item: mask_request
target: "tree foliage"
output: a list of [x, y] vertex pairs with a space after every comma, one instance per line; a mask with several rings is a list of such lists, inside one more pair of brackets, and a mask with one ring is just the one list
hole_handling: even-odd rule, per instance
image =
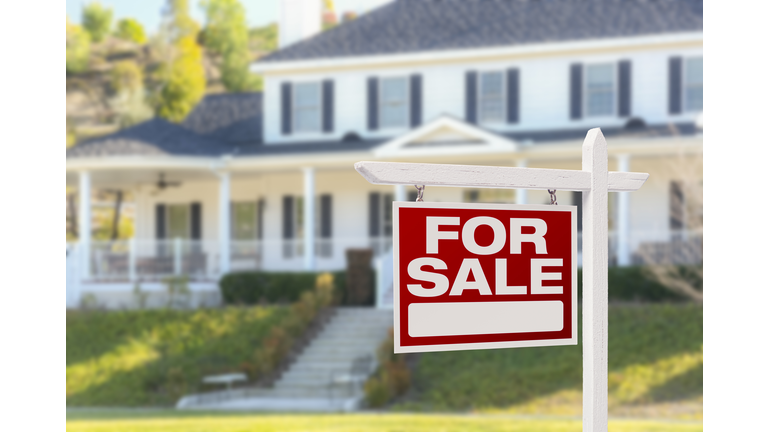
[[139, 44], [143, 44], [147, 42], [147, 38], [143, 26], [136, 20], [132, 18], [125, 18], [118, 21], [115, 36], [121, 39], [133, 42]]
[[66, 28], [66, 71], [69, 73], [76, 73], [84, 71], [88, 66], [90, 55], [90, 48], [91, 42], [90, 35], [79, 26], [71, 23], [67, 17]]
[[124, 91], [134, 91], [142, 87], [143, 87], [143, 74], [142, 70], [136, 62], [131, 60], [124, 60], [116, 63], [110, 73], [110, 84], [113, 90], [117, 93]]
[[92, 2], [84, 7], [82, 13], [82, 24], [85, 29], [90, 35], [93, 41], [97, 43], [102, 41], [106, 35], [110, 32], [112, 24], [112, 17], [113, 13], [111, 8], [105, 8], [98, 2]]
[[213, 52], [222, 56], [221, 72], [222, 76], [222, 82], [228, 91], [245, 91], [254, 88], [254, 80], [248, 70], [251, 59], [249, 48], [249, 34], [246, 22], [245, 9], [238, 0], [205, 0], [200, 3], [206, 13], [207, 22], [204, 40], [205, 46]]
[[275, 22], [262, 27], [256, 27], [249, 30], [249, 41], [251, 50], [252, 50], [262, 53], [271, 52], [277, 49], [278, 45], [278, 26]]
[[165, 40], [170, 44], [169, 57], [159, 70], [158, 74], [163, 84], [158, 96], [157, 114], [162, 117], [171, 121], [178, 122], [182, 121], [186, 116], [203, 97], [206, 85], [205, 72], [202, 63], [202, 50], [197, 41], [199, 26], [190, 16], [187, 0], [168, 0], [164, 14], [164, 21], [162, 31]]
[[153, 113], [146, 100], [146, 93], [144, 85], [144, 75], [142, 70], [136, 62], [129, 60], [124, 60], [117, 63], [110, 72], [110, 85], [115, 95], [109, 102], [110, 107], [116, 114], [118, 123], [124, 127], [133, 125], [152, 117]]

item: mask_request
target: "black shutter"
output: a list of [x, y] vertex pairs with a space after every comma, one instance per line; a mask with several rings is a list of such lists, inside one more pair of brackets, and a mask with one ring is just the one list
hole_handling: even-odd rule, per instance
[[619, 61], [619, 80], [618, 84], [619, 93], [618, 97], [619, 113], [619, 117], [626, 117], [631, 115], [631, 63], [629, 60]]
[[325, 194], [320, 196], [320, 238], [330, 238], [332, 235], [332, 196], [329, 194]]
[[678, 114], [682, 112], [682, 57], [673, 57], [669, 59], [669, 114]]
[[263, 240], [263, 219], [265, 204], [265, 200], [260, 198], [257, 202], [257, 221], [256, 219], [257, 239], [259, 240]]
[[519, 123], [519, 69], [516, 68], [507, 70], [507, 123]]
[[375, 77], [369, 77], [367, 83], [368, 117], [368, 130], [378, 130], [378, 79]]
[[670, 181], [669, 200], [669, 207], [670, 211], [669, 228], [673, 230], [685, 229], [685, 199], [682, 184], [678, 181]]
[[583, 118], [582, 117], [582, 64], [572, 64], [570, 68], [570, 118], [574, 120]]
[[381, 198], [379, 193], [374, 192], [369, 194], [369, 235], [372, 237], [376, 237], [380, 236], [381, 232], [381, 212], [380, 208]]
[[292, 239], [294, 236], [294, 226], [293, 222], [294, 204], [294, 200], [292, 196], [283, 196], [283, 239]]
[[334, 128], [334, 82], [331, 80], [325, 80], [322, 84], [322, 89], [323, 111], [322, 117], [323, 125], [323, 132], [333, 132]]
[[477, 72], [473, 71], [468, 71], [466, 74], [465, 93], [466, 91], [465, 100], [465, 120], [470, 123], [477, 124]]
[[422, 121], [422, 76], [419, 74], [413, 74], [410, 79], [410, 113], [411, 127], [417, 127], [421, 125]]
[[165, 204], [156, 204], [155, 212], [156, 232], [156, 239], [161, 240], [166, 238], [166, 224], [165, 222], [166, 208]]
[[190, 236], [191, 240], [201, 240], [202, 236], [202, 214], [201, 203], [197, 202], [193, 202], [190, 206], [190, 219], [191, 229]]
[[292, 112], [291, 95], [291, 82], [285, 82], [281, 84], [281, 109], [282, 131], [283, 135], [287, 135], [291, 134], [292, 127], [292, 120], [291, 116]]

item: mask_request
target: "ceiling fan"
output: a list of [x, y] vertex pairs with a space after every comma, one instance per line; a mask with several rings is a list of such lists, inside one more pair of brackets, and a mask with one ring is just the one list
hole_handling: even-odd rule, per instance
[[164, 173], [160, 172], [158, 181], [155, 184], [156, 189], [152, 195], [156, 195], [163, 190], [169, 187], [177, 187], [181, 185], [181, 182], [176, 182], [166, 181]]

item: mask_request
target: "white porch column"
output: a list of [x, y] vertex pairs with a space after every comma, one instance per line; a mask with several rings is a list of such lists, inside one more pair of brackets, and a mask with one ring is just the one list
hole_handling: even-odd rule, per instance
[[[619, 266], [626, 266], [630, 265], [630, 249], [629, 226], [629, 208], [630, 192], [618, 192], [617, 225], [617, 262]], [[622, 154], [617, 156], [618, 166], [618, 171], [623, 172], [629, 172], [630, 168], [630, 154]]]
[[395, 184], [395, 188], [394, 199], [396, 201], [406, 201], [407, 199], [406, 189], [406, 185], [400, 184], [396, 185]]
[[304, 178], [304, 213], [303, 218], [304, 230], [304, 268], [308, 271], [314, 271], [316, 266], [315, 257], [315, 170], [312, 166], [303, 168]]
[[218, 175], [220, 180], [219, 185], [219, 250], [219, 272], [222, 276], [230, 271], [230, 239], [231, 235], [230, 224], [231, 219], [230, 212], [230, 174], [227, 172], [219, 172]]
[[[515, 189], [516, 199], [516, 204], [527, 204], [527, 189]], [[527, 167], [527, 159], [521, 159], [517, 161], [517, 167], [523, 168]]]
[[90, 173], [87, 171], [79, 171], [79, 211], [78, 244], [81, 261], [81, 277], [84, 279], [89, 279], [91, 275], [90, 269], [91, 231], [91, 188]]

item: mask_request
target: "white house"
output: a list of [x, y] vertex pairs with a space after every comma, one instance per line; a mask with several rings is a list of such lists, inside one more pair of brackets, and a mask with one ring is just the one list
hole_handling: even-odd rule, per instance
[[[318, 26], [300, 31], [306, 21], [301, 14], [284, 13], [282, 25], [298, 40], [255, 62], [250, 70], [264, 77], [264, 93], [210, 95], [179, 125], [155, 119], [111, 135], [78, 144], [67, 152], [67, 184], [79, 187], [79, 233], [90, 233], [90, 192], [98, 188], [130, 190], [135, 198], [135, 237], [129, 241], [95, 242], [84, 234], [76, 245], [68, 245], [68, 305], [75, 305], [89, 292], [110, 306], [129, 305], [136, 280], [147, 290], [162, 290], [161, 278], [174, 274], [188, 275], [199, 301], [215, 301], [219, 276], [230, 271], [252, 269], [283, 271], [344, 269], [346, 249], [371, 247], [384, 260], [391, 243], [391, 201], [413, 199], [414, 188], [369, 185], [352, 167], [356, 161], [373, 160], [580, 169], [582, 142], [588, 128], [600, 127], [608, 140], [611, 171], [649, 172], [650, 178], [639, 192], [611, 197], [611, 261], [618, 266], [661, 259], [683, 262], [701, 261], [701, 197], [694, 188], [702, 182], [703, 63], [702, 1], [685, 0], [397, 0], [321, 34]], [[424, 201], [469, 201], [550, 203], [547, 191], [426, 188]], [[576, 193], [557, 193], [559, 204], [581, 204]]]

